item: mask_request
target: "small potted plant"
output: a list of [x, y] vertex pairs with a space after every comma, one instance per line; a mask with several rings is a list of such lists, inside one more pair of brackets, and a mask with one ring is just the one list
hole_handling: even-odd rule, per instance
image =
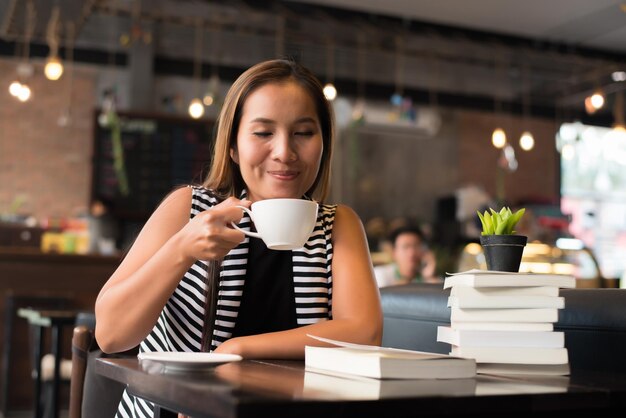
[[509, 207], [502, 207], [500, 211], [498, 212], [491, 208], [483, 213], [477, 212], [483, 228], [480, 239], [480, 242], [483, 248], [488, 270], [515, 272], [519, 271], [523, 250], [527, 242], [526, 236], [516, 234], [515, 227], [525, 213], [525, 208], [520, 209], [513, 213]]

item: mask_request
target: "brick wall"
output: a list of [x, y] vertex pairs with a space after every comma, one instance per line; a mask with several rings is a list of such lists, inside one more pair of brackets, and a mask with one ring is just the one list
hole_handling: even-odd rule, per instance
[[[30, 101], [22, 103], [9, 95], [8, 86], [16, 74], [16, 60], [0, 60], [0, 211], [4, 211], [17, 195], [21, 195], [26, 199], [20, 212], [32, 214], [38, 217], [49, 216], [69, 216], [87, 207], [90, 195], [93, 118], [92, 114], [95, 103], [95, 68], [75, 66], [73, 88], [69, 92], [67, 72], [59, 82], [48, 81], [43, 74], [42, 62], [34, 62], [35, 74], [28, 82], [33, 93]], [[70, 123], [67, 127], [59, 126], [58, 119], [68, 107], [71, 92]]]

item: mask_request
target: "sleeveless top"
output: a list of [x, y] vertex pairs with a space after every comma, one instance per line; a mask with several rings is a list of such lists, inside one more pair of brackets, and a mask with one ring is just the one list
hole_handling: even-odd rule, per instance
[[[332, 319], [332, 230], [337, 205], [320, 205], [314, 230], [303, 248], [291, 251], [293, 292], [297, 327]], [[185, 274], [164, 307], [153, 329], [139, 345], [139, 352], [186, 351], [200, 351], [205, 307], [205, 278], [208, 263], [197, 260]], [[250, 239], [246, 234], [245, 240], [227, 254], [221, 264], [218, 288], [217, 308], [211, 345], [211, 351], [231, 337], [235, 327], [245, 285]], [[115, 418], [153, 418], [153, 404], [130, 394], [125, 389]], [[192, 201], [190, 219], [221, 202], [212, 191], [199, 186], [192, 186]], [[245, 212], [238, 226], [245, 230], [250, 230], [251, 224], [249, 216]], [[245, 190], [239, 198], [246, 197]]]

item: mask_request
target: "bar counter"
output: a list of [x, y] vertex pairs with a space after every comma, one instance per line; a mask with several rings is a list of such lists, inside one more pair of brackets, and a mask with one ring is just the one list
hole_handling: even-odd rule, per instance
[[[28, 301], [28, 297], [43, 298], [67, 298], [72, 309], [93, 311], [95, 300], [99, 291], [121, 261], [122, 256], [83, 255], [44, 253], [32, 248], [0, 247], [0, 335], [6, 336], [0, 340], [0, 351], [2, 358], [3, 375], [8, 370], [9, 381], [7, 394], [8, 410], [24, 410], [32, 407], [32, 396], [30, 346], [27, 321], [16, 316], [16, 312], [20, 304]], [[63, 340], [63, 357], [69, 359], [71, 355], [71, 331], [64, 334], [68, 337]], [[7, 312], [7, 302], [13, 297], [13, 312]], [[6, 335], [11, 319], [13, 326], [11, 336]], [[8, 359], [5, 345], [9, 343], [12, 350]], [[3, 378], [1, 393], [5, 393], [5, 383]], [[65, 398], [61, 406], [66, 407]]]

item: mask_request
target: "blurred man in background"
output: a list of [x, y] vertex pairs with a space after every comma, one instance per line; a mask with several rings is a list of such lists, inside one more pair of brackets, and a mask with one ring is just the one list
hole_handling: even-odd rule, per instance
[[436, 259], [433, 252], [429, 249], [422, 232], [417, 226], [402, 226], [394, 229], [390, 235], [389, 240], [392, 246], [392, 263], [375, 267], [375, 275], [379, 287], [383, 287], [418, 282], [430, 282], [435, 283], [439, 281], [435, 276]]

